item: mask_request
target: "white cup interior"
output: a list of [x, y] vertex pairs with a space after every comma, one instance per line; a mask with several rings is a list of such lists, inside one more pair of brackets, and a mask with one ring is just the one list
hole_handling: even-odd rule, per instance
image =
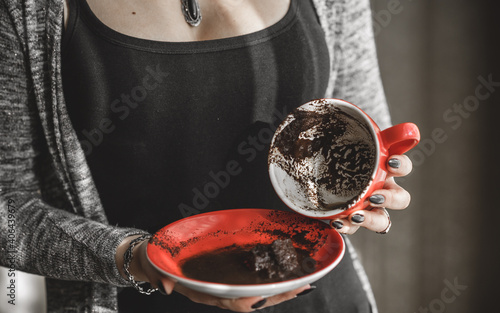
[[[269, 172], [271, 181], [275, 190], [284, 203], [292, 209], [304, 215], [316, 218], [328, 217], [342, 212], [352, 207], [365, 195], [374, 179], [379, 161], [380, 144], [371, 121], [365, 113], [355, 106], [347, 102], [336, 99], [322, 99], [309, 102], [301, 106], [287, 117], [277, 129], [271, 145], [269, 160]], [[354, 128], [355, 132], [347, 131], [348, 135], [342, 137], [344, 142], [350, 143], [350, 139], [354, 142], [363, 136], [363, 142], [370, 146], [370, 166], [363, 178], [363, 183], [354, 190], [342, 191], [346, 194], [341, 196], [317, 181], [316, 177], [322, 177], [327, 172], [333, 172], [325, 165], [329, 162], [319, 153], [313, 157], [300, 159], [298, 163], [294, 157], [290, 163], [290, 156], [283, 156], [277, 144], [281, 144], [277, 138], [282, 132], [286, 132], [288, 127], [297, 127], [296, 124], [301, 125], [300, 120], [304, 114], [298, 114], [297, 111], [318, 113], [324, 116], [349, 116], [356, 120], [360, 126]], [[311, 140], [322, 140], [314, 136], [320, 133], [308, 122], [301, 131], [300, 138]], [[327, 146], [322, 148], [336, 153], [329, 155], [328, 160], [333, 159], [330, 155], [339, 155], [335, 147], [331, 148]], [[344, 176], [352, 172], [344, 171]], [[291, 146], [297, 142], [289, 142]], [[353, 153], [354, 149], [350, 149], [349, 153]]]

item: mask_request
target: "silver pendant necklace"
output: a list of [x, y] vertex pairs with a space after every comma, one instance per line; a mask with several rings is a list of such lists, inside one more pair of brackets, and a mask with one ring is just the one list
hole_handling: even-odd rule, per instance
[[200, 9], [199, 4], [197, 0], [181, 0], [182, 10], [182, 12], [185, 18], [186, 22], [190, 25], [195, 27], [199, 25], [201, 21], [202, 18]]

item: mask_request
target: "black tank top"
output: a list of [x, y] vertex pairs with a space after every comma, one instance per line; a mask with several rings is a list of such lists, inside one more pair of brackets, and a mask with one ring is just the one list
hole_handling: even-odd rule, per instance
[[268, 178], [266, 162], [267, 148], [276, 127], [288, 111], [309, 100], [324, 96], [329, 74], [329, 60], [323, 33], [310, 1], [292, 0], [287, 14], [278, 22], [267, 29], [246, 35], [224, 39], [195, 42], [161, 42], [134, 38], [114, 31], [98, 20], [84, 0], [73, 0], [67, 29], [63, 43], [63, 86], [70, 116], [84, 150], [105, 210], [111, 224], [141, 228], [152, 232], [171, 222], [190, 215], [217, 209], [252, 207], [261, 208], [284, 207], [276, 197]]
[[[136, 227], [152, 232], [169, 223], [187, 216], [212, 210], [252, 207], [257, 208], [287, 209], [274, 192], [267, 173], [267, 151], [274, 130], [290, 110], [312, 99], [324, 96], [329, 76], [329, 60], [325, 40], [311, 1], [307, 0], [292, 0], [287, 14], [277, 23], [261, 31], [237, 37], [199, 42], [161, 42], [134, 38], [117, 32], [104, 25], [91, 11], [85, 0], [71, 0], [68, 26], [63, 39], [62, 69], [64, 92], [70, 117], [87, 157], [88, 163], [110, 223], [114, 225]], [[347, 253], [340, 265], [330, 274], [316, 283], [318, 290], [300, 301], [295, 300], [270, 308], [270, 312], [369, 312], [369, 304]], [[176, 293], [166, 297], [157, 293], [147, 297], [130, 288], [124, 288], [118, 295], [120, 312], [228, 312], [217, 308], [197, 304]]]

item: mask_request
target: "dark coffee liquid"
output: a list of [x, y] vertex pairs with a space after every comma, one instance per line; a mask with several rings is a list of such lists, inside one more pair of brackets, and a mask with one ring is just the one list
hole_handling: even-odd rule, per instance
[[310, 257], [308, 252], [300, 249], [296, 249], [298, 259], [299, 267], [292, 272], [284, 273], [285, 275], [270, 278], [264, 274], [250, 269], [246, 263], [250, 256], [250, 251], [254, 246], [246, 247], [231, 247], [200, 255], [189, 258], [181, 264], [181, 270], [186, 277], [194, 279], [208, 282], [228, 284], [243, 285], [271, 283], [297, 278], [312, 273], [315, 268], [315, 261]]

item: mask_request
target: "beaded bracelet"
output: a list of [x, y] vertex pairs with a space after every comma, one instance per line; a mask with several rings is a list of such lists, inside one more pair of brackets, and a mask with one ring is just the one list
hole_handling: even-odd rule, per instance
[[129, 270], [130, 264], [133, 257], [133, 249], [137, 243], [141, 242], [145, 240], [149, 240], [152, 236], [149, 234], [145, 234], [131, 241], [128, 248], [124, 254], [124, 271], [129, 281], [137, 291], [143, 294], [149, 295], [158, 290], [158, 288], [149, 288], [148, 290], [144, 290], [134, 278]]

